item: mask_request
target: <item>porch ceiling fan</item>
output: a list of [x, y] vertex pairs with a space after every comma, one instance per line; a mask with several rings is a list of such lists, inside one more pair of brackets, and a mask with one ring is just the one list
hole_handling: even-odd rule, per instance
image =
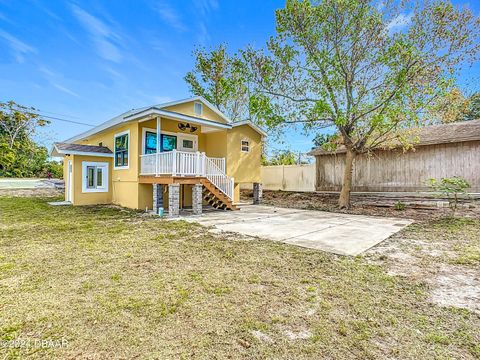
[[197, 129], [197, 127], [195, 126], [193, 126], [188, 123], [184, 124], [185, 123], [179, 123], [178, 126], [179, 129], [183, 131], [189, 130], [192, 133], [196, 131]]

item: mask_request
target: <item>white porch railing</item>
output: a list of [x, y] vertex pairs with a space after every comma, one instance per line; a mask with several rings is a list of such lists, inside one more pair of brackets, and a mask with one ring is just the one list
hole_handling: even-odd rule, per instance
[[188, 152], [173, 150], [174, 151], [149, 154], [140, 156], [141, 160], [140, 175], [153, 175], [158, 176], [162, 175], [183, 176], [205, 177], [223, 193], [228, 197], [233, 200], [234, 186], [234, 179], [226, 175], [224, 158], [211, 158], [206, 156], [205, 153], [195, 152]]

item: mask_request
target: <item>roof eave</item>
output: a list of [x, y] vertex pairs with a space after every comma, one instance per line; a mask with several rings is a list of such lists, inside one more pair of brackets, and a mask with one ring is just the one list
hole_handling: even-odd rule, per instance
[[226, 124], [210, 120], [203, 119], [170, 111], [161, 109], [156, 107], [153, 107], [146, 110], [133, 114], [126, 116], [125, 119], [127, 121], [131, 121], [155, 115], [167, 117], [183, 121], [185, 121], [201, 125], [205, 125], [222, 129], [232, 129], [232, 124]]
[[91, 152], [80, 151], [74, 150], [69, 150], [59, 149], [55, 144], [50, 152], [50, 156], [55, 157], [64, 157], [68, 155], [80, 155], [87, 156], [102, 157], [106, 157], [113, 158], [115, 154], [111, 153]]

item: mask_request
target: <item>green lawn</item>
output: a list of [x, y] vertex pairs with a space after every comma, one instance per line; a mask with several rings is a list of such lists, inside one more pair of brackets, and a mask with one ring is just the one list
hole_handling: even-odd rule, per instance
[[[0, 197], [0, 338], [4, 346], [14, 339], [68, 340], [67, 346], [56, 348], [27, 347], [15, 348], [0, 348], [0, 358], [146, 358], [330, 358], [346, 359], [351, 358], [480, 358], [480, 317], [466, 310], [438, 307], [427, 302], [427, 290], [421, 279], [414, 281], [387, 275], [385, 267], [369, 264], [365, 258], [345, 258], [269, 241], [249, 240], [209, 233], [205, 228], [180, 221], [168, 222], [129, 211], [106, 207], [53, 207], [46, 204], [47, 199]], [[476, 261], [468, 250], [463, 261]], [[409, 231], [428, 231], [420, 227]]]

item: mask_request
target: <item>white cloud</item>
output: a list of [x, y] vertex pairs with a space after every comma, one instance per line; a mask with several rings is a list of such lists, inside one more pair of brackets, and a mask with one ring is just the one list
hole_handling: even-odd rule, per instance
[[23, 42], [17, 38], [5, 31], [0, 30], [0, 38], [3, 38], [4, 40], [10, 48], [15, 58], [18, 63], [23, 63], [25, 60], [25, 56], [31, 53], [36, 53], [36, 49], [33, 47]]
[[72, 5], [73, 12], [84, 28], [90, 35], [95, 45], [100, 56], [107, 60], [119, 63], [123, 58], [119, 48], [118, 43], [122, 38], [117, 34], [106, 24], [96, 17], [90, 14], [76, 5]]
[[80, 97], [77, 93], [66, 87], [60, 84], [59, 81], [61, 81], [65, 80], [63, 75], [59, 73], [53, 71], [44, 66], [41, 66], [38, 68], [39, 72], [43, 73], [47, 81], [54, 87], [60, 91], [75, 97], [80, 98]]
[[199, 25], [199, 29], [197, 37], [198, 41], [201, 45], [205, 45], [209, 42], [211, 38], [206, 25], [204, 22], [199, 22], [198, 27]]
[[412, 18], [412, 14], [408, 14], [406, 15], [404, 14], [400, 14], [390, 21], [390, 22], [387, 26], [387, 30], [390, 31], [397, 31], [402, 29], [410, 24]]
[[5, 22], [12, 23], [5, 15], [0, 12], [0, 20]]
[[56, 83], [52, 83], [52, 86], [63, 92], [78, 98], [80, 98], [80, 96], [78, 94], [71, 90], [61, 85]]
[[46, 14], [54, 20], [62, 22], [63, 20], [62, 18], [48, 8], [45, 4], [38, 0], [33, 0], [32, 2], [35, 6]]
[[193, 0], [194, 5], [197, 10], [201, 16], [200, 17], [201, 20], [198, 23], [199, 30], [197, 34], [197, 40], [200, 44], [204, 45], [210, 41], [211, 39], [207, 26], [207, 22], [204, 20], [209, 18], [208, 17], [210, 13], [217, 10], [219, 6], [218, 0]]
[[217, 10], [219, 6], [219, 4], [217, 0], [194, 0], [194, 4], [203, 16], [204, 15], [205, 15], [212, 11]]
[[156, 11], [165, 22], [170, 26], [182, 32], [187, 30], [187, 28], [176, 11], [165, 2], [159, 2], [153, 7]]
[[47, 78], [53, 78], [58, 76], [60, 76], [49, 69], [43, 66], [40, 66], [39, 69], [39, 71], [46, 75]]

